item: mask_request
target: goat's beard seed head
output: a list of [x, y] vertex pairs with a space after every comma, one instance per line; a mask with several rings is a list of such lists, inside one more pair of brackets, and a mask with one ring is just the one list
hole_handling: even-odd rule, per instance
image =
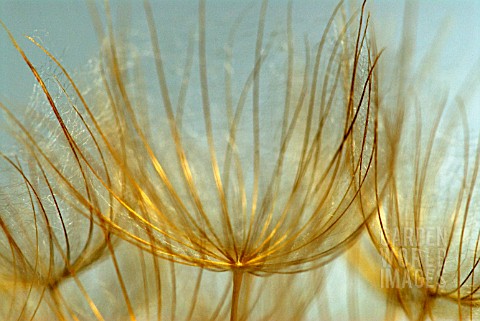
[[[107, 233], [112, 233], [165, 259], [216, 270], [240, 269], [256, 274], [307, 270], [327, 262], [359, 234], [365, 220], [372, 212], [372, 201], [365, 196], [359, 204], [356, 199], [364, 186], [372, 184], [368, 174], [374, 159], [376, 123], [374, 66], [378, 57], [368, 35], [367, 17], [362, 12], [347, 20], [338, 7], [323, 37], [310, 46], [308, 40], [301, 47], [295, 40], [290, 18], [286, 18], [286, 52], [278, 52], [276, 37], [264, 36], [263, 24], [268, 15], [265, 6], [258, 17], [258, 35], [252, 37], [254, 52], [248, 60], [235, 54], [235, 36], [226, 45], [227, 55], [218, 62], [205, 55], [210, 49], [209, 34], [205, 33], [205, 8], [200, 4], [198, 42], [190, 40], [180, 66], [182, 76], [167, 74], [154, 21], [148, 8], [146, 13], [152, 39], [153, 57], [140, 59], [126, 42], [127, 38], [112, 33], [103, 43], [100, 61], [90, 75], [91, 79], [88, 90], [82, 93], [78, 82], [74, 82], [54, 57], [47, 53], [60, 70], [64, 81], [54, 77], [51, 83], [38, 75], [40, 93], [52, 99], [35, 102], [35, 113], [44, 104], [40, 126], [32, 123], [27, 131], [19, 135], [35, 160], [62, 187], [61, 198], [79, 205], [84, 216], [91, 219]], [[240, 78], [233, 72], [238, 66], [250, 71]], [[158, 89], [153, 86], [151, 79], [158, 79]]]
[[[472, 93], [461, 92], [450, 94], [437, 84], [430, 81], [436, 67], [434, 63], [439, 54], [434, 46], [418, 59], [423, 62], [428, 61], [429, 65], [417, 64], [413, 56], [415, 49], [415, 9], [410, 8], [406, 14], [401, 46], [397, 51], [391, 50], [386, 60], [379, 63], [377, 70], [382, 97], [379, 106], [378, 154], [382, 155], [375, 164], [375, 173], [384, 179], [385, 184], [379, 191], [377, 215], [369, 223], [368, 231], [381, 258], [373, 259], [377, 264], [365, 264], [364, 269], [376, 270], [375, 282], [397, 302], [411, 319], [440, 318], [455, 319], [478, 318], [478, 291], [480, 284], [478, 265], [479, 216], [478, 177], [479, 134], [473, 129], [475, 125], [467, 116], [466, 102]], [[473, 83], [473, 79], [466, 79], [465, 83]]]
[[[376, 119], [374, 66], [377, 58], [374, 47], [367, 35], [366, 17], [362, 15], [347, 21], [336, 12], [335, 24], [320, 43], [296, 43], [289, 21], [285, 37], [286, 50], [282, 52], [275, 44], [279, 39], [267, 37], [248, 60], [235, 54], [234, 39], [227, 46], [234, 56], [221, 57], [220, 63], [204, 57], [204, 24], [200, 23], [199, 40], [190, 42], [180, 65], [180, 79], [162, 71], [161, 56], [153, 39], [153, 57], [139, 57], [131, 46], [111, 36], [102, 42], [101, 58], [82, 76], [87, 78], [87, 87], [74, 80], [58, 61], [39, 45], [59, 69], [53, 74], [39, 72], [24, 55], [38, 82], [29, 113], [23, 122], [1, 105], [17, 130], [14, 135], [24, 149], [18, 158], [2, 155], [2, 163], [10, 169], [16, 188], [8, 193], [22, 196], [22, 207], [3, 197], [12, 208], [4, 211], [2, 251], [12, 255], [2, 258], [1, 278], [13, 280], [14, 291], [7, 291], [11, 310], [21, 309], [27, 318], [39, 308], [39, 315], [62, 319], [63, 313], [84, 314], [101, 319], [94, 303], [103, 292], [97, 289], [110, 284], [92, 284], [83, 274], [101, 275], [105, 264], [111, 264], [109, 272], [116, 275], [126, 306], [114, 312], [100, 306], [100, 310], [110, 316], [132, 313], [130, 308], [144, 297], [134, 291], [155, 292], [151, 297], [164, 295], [157, 282], [166, 264], [174, 280], [179, 270], [194, 268], [248, 272], [239, 291], [246, 298], [237, 311], [240, 319], [256, 310], [256, 303], [246, 294], [251, 290], [262, 299], [266, 315], [278, 319], [294, 319], [301, 315], [322, 285], [321, 272], [312, 271], [316, 282], [288, 275], [259, 280], [251, 276], [285, 272], [290, 273], [312, 269], [326, 263], [353, 241], [372, 212], [372, 199], [357, 203], [357, 195], [373, 182], [369, 174], [375, 150]], [[121, 238], [137, 246], [139, 261], [147, 265], [143, 250], [151, 252], [154, 267], [142, 267], [144, 281], [151, 280], [154, 287], [137, 288], [133, 279], [120, 273], [124, 267], [116, 261], [123, 256]], [[197, 311], [213, 314], [212, 306], [196, 293]], [[282, 310], [289, 295], [300, 293], [296, 297], [297, 307], [288, 311]], [[270, 295], [273, 278], [287, 290], [281, 295]], [[154, 64], [158, 68], [160, 91], [149, 82]], [[157, 257], [194, 266], [175, 269]], [[63, 310], [77, 304], [73, 298], [78, 299], [85, 305], [72, 312]], [[67, 305], [59, 305], [69, 293], [76, 293]], [[246, 66], [249, 71], [241, 77], [233, 71]], [[191, 313], [172, 306], [172, 313]], [[310, 284], [308, 291], [302, 291], [302, 281]], [[258, 20], [261, 26], [267, 15], [263, 12]], [[222, 305], [225, 297], [219, 297], [216, 308]], [[144, 276], [153, 270], [153, 278]], [[229, 309], [221, 311], [226, 318]]]
[[[478, 167], [476, 160], [478, 153], [478, 137], [465, 142], [463, 123], [451, 127], [446, 123], [459, 118], [452, 117], [451, 111], [445, 111], [438, 128], [434, 128], [435, 121], [422, 121], [422, 137], [416, 137], [415, 128], [404, 127], [398, 134], [402, 139], [393, 143], [397, 152], [389, 155], [383, 164], [384, 168], [376, 171], [390, 176], [378, 205], [377, 217], [370, 221], [368, 229], [374, 245], [381, 257], [373, 255], [371, 246], [361, 252], [370, 258], [368, 264], [359, 264], [360, 268], [371, 282], [377, 284], [383, 292], [389, 294], [411, 319], [423, 319], [428, 315], [440, 318], [452, 319], [463, 318], [477, 318], [479, 314], [477, 293], [480, 283], [478, 276], [478, 246], [479, 232], [478, 217], [479, 201], [475, 191], [479, 182], [475, 178]], [[405, 123], [419, 121], [411, 119]], [[417, 104], [414, 108], [423, 108]], [[462, 144], [451, 143], [462, 141]], [[376, 273], [373, 278], [371, 272]]]
[[[478, 137], [470, 137], [465, 119], [452, 116], [462, 112], [455, 104], [444, 106], [445, 100], [436, 103], [434, 98], [426, 105], [413, 104], [404, 108], [405, 115], [400, 118], [400, 131], [384, 136], [392, 150], [384, 160], [377, 172], [386, 173], [389, 179], [379, 204], [377, 217], [371, 221], [369, 229], [375, 245], [383, 258], [379, 266], [385, 279], [379, 281], [384, 288], [396, 292], [400, 303], [411, 318], [420, 318], [428, 314], [439, 317], [458, 318], [479, 315], [477, 291], [480, 285], [478, 275], [478, 252], [479, 226], [478, 219], [479, 199], [475, 191], [478, 187], [477, 173], [478, 169]], [[421, 111], [422, 119], [414, 110]], [[416, 124], [409, 127], [405, 124]]]
[[[374, 91], [372, 70], [376, 57], [366, 35], [365, 23], [359, 25], [359, 16], [348, 24], [344, 21], [333, 31], [326, 31], [328, 42], [319, 44], [323, 51], [317, 51], [317, 45], [299, 49], [287, 38], [287, 53], [274, 52], [276, 38], [265, 37], [264, 43], [250, 58], [250, 63], [235, 55], [234, 40], [226, 46], [234, 55], [219, 64], [212, 59], [205, 59], [203, 46], [211, 44], [205, 39], [205, 27], [200, 22], [199, 43], [190, 43], [182, 70], [185, 76], [181, 81], [171, 81], [174, 76], [165, 73], [161, 53], [154, 49], [154, 60], [148, 66], [157, 65], [160, 90], [152, 101], [142, 96], [140, 65], [127, 66], [126, 61], [134, 61], [118, 42], [109, 37], [103, 52], [101, 70], [105, 84], [100, 91], [110, 93], [106, 103], [100, 100], [100, 105], [108, 106], [117, 119], [98, 124], [102, 130], [110, 134], [106, 138], [114, 170], [124, 182], [112, 186], [112, 193], [124, 209], [115, 222], [123, 229], [140, 237], [136, 239], [120, 232], [123, 237], [165, 258], [217, 270], [241, 269], [254, 273], [267, 273], [307, 269], [327, 261], [354, 238], [368, 214], [368, 201], [361, 206], [354, 201], [367, 176], [374, 150], [375, 112], [371, 98]], [[237, 79], [232, 71], [236, 64], [249, 66], [250, 75]], [[188, 94], [174, 88], [171, 83], [188, 84]], [[264, 22], [266, 14], [261, 12], [259, 26]], [[318, 56], [321, 60], [317, 71], [316, 63]], [[137, 228], [132, 230], [132, 221]]]

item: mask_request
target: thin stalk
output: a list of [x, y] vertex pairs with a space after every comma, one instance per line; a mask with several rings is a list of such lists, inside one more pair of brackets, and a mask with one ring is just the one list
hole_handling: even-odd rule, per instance
[[238, 308], [238, 304], [243, 277], [244, 272], [239, 270], [234, 270], [233, 273], [233, 282], [232, 295], [231, 306], [230, 321], [237, 321]]

